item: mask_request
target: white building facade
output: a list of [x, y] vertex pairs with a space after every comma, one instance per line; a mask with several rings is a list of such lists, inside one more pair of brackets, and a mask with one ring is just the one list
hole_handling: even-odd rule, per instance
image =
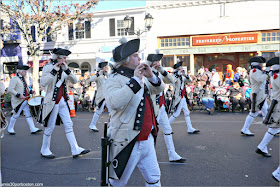
[[[211, 70], [215, 68], [220, 72], [225, 72], [225, 68], [227, 64], [232, 64], [234, 71], [237, 66], [248, 67], [247, 60], [253, 56], [262, 55], [267, 58], [273, 57], [275, 51], [279, 50], [280, 35], [279, 28], [279, 1], [239, 0], [207, 0], [203, 1], [162, 1], [146, 1], [146, 7], [95, 12], [92, 20], [82, 20], [69, 26], [65, 26], [57, 36], [55, 42], [50, 41], [43, 44], [41, 50], [42, 51], [41, 62], [50, 58], [49, 51], [56, 47], [68, 48], [72, 53], [68, 59], [69, 66], [83, 74], [86, 71], [92, 72], [96, 69], [98, 62], [102, 59], [112, 62], [112, 50], [119, 44], [118, 41], [122, 36], [126, 36], [128, 40], [138, 38], [134, 33], [127, 34], [124, 28], [123, 19], [127, 14], [134, 19], [133, 29], [143, 31], [145, 28], [144, 16], [148, 13], [152, 15], [154, 19], [151, 30], [140, 35], [141, 42], [140, 49], [140, 57], [144, 60], [149, 53], [154, 53], [158, 47], [164, 55], [162, 62], [163, 66], [167, 68], [172, 67], [177, 58], [179, 58], [184, 61], [184, 66], [189, 69], [194, 73], [202, 66]], [[27, 51], [22, 43], [23, 62], [28, 62]]]

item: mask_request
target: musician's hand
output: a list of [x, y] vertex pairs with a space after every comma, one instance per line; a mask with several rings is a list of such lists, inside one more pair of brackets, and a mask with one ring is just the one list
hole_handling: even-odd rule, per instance
[[22, 95], [21, 94], [19, 98], [24, 99], [26, 99], [26, 97]]
[[143, 66], [143, 71], [142, 69], [143, 73], [143, 77], [144, 76], [148, 78], [152, 78], [153, 76], [152, 70], [148, 64], [144, 63], [141, 63], [143, 64], [139, 64]]
[[36, 94], [37, 93], [33, 90], [32, 89], [32, 94]]
[[141, 81], [143, 77], [143, 71], [140, 71], [143, 69], [141, 65], [141, 64], [137, 66], [134, 71], [134, 76], [138, 77]]

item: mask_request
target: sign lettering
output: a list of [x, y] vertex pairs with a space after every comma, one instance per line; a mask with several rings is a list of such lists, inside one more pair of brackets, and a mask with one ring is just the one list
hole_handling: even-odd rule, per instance
[[233, 44], [252, 43], [256, 43], [257, 41], [258, 34], [256, 33], [245, 33], [243, 34], [236, 34], [220, 35], [202, 36], [197, 36], [192, 38], [193, 42], [192, 41], [193, 46], [213, 45], [218, 45]]

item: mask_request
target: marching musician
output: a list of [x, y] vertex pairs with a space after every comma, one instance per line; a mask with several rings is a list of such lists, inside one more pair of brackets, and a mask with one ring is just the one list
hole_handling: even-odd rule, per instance
[[189, 134], [195, 134], [201, 131], [194, 128], [193, 127], [190, 118], [190, 113], [187, 104], [186, 97], [187, 93], [185, 87], [187, 83], [192, 81], [190, 77], [186, 75], [184, 69], [183, 71], [182, 64], [183, 62], [178, 59], [177, 58], [177, 63], [173, 65], [174, 71], [173, 75], [174, 79], [174, 88], [175, 92], [174, 93], [172, 102], [170, 107], [175, 109], [169, 120], [170, 126], [176, 118], [180, 115], [181, 111], [182, 110], [183, 110]]
[[66, 57], [72, 53], [68, 50], [60, 48], [55, 48], [53, 51], [52, 57], [49, 62], [49, 63], [44, 66], [42, 76], [40, 82], [40, 86], [47, 88], [46, 95], [44, 99], [42, 113], [42, 122], [45, 127], [42, 144], [41, 151], [41, 156], [47, 158], [52, 159], [56, 156], [50, 151], [50, 147], [51, 135], [56, 125], [64, 124], [66, 137], [70, 145], [73, 158], [86, 154], [90, 152], [90, 150], [79, 147], [77, 142], [75, 136], [73, 129], [73, 123], [70, 117], [69, 107], [67, 102], [69, 98], [66, 84], [68, 79], [73, 84], [77, 83], [77, 79], [75, 75], [71, 72], [66, 63]]
[[[270, 79], [271, 84], [272, 88], [272, 98], [271, 96], [272, 101], [266, 117], [263, 123], [267, 125], [268, 129], [259, 145], [257, 147], [256, 153], [260, 154], [265, 157], [271, 157], [271, 154], [268, 153], [267, 145], [279, 131], [280, 129], [280, 79], [280, 75], [279, 71], [280, 69], [280, 65], [279, 63], [280, 59], [279, 57], [275, 57], [270, 59], [267, 63], [267, 67], [272, 67], [272, 75]], [[279, 166], [272, 174], [273, 178], [279, 182], [280, 180], [280, 176], [279, 172], [280, 168]]]
[[252, 123], [254, 119], [254, 118], [258, 116], [259, 111], [260, 109], [264, 117], [266, 116], [268, 107], [267, 100], [266, 101], [267, 95], [265, 87], [268, 76], [268, 75], [270, 68], [271, 67], [266, 67], [266, 71], [262, 71], [262, 68], [265, 64], [266, 60], [263, 56], [257, 56], [255, 57], [250, 58], [248, 62], [251, 63], [251, 69], [249, 74], [251, 85], [251, 92], [250, 97], [252, 105], [249, 115], [247, 117], [242, 129], [241, 128], [241, 133], [242, 135], [251, 136], [255, 136], [253, 135], [255, 134], [250, 132], [249, 128]]
[[[165, 100], [164, 92], [159, 93], [161, 94], [154, 95], [156, 94], [151, 95], [151, 100], [152, 98], [156, 118], [163, 131], [165, 143], [167, 147], [169, 157], [169, 161], [172, 162], [185, 162], [186, 160], [187, 159], [183, 158], [176, 153], [174, 145], [172, 136], [173, 132], [168, 120], [168, 115], [166, 111]], [[147, 58], [147, 64], [151, 66], [152, 68], [153, 73], [160, 77], [163, 81], [164, 83], [169, 84], [174, 84], [174, 81], [172, 75], [171, 75], [166, 71], [163, 68], [160, 64], [160, 61], [164, 55], [159, 53], [159, 50], [156, 50], [156, 54], [149, 54]]]
[[120, 39], [121, 44], [113, 50], [113, 58], [115, 62], [115, 69], [106, 81], [104, 90], [105, 98], [110, 110], [110, 119], [108, 131], [108, 135], [112, 142], [110, 149], [110, 161], [109, 172], [110, 182], [112, 186], [125, 186], [131, 175], [136, 165], [141, 172], [146, 182], [146, 186], [160, 186], [160, 170], [157, 159], [155, 150], [154, 143], [158, 130], [155, 115], [151, 98], [151, 94], [160, 94], [164, 89], [164, 84], [152, 71], [149, 65], [140, 62], [141, 59], [138, 54], [140, 39], [131, 40], [127, 42], [125, 38]]
[[22, 111], [23, 111], [30, 129], [32, 135], [42, 131], [41, 129], [35, 127], [32, 116], [31, 115], [28, 103], [28, 100], [30, 96], [30, 94], [34, 94], [35, 92], [30, 89], [29, 88], [27, 84], [25, 79], [29, 66], [25, 65], [18, 65], [17, 67], [17, 71], [16, 76], [13, 77], [10, 81], [10, 83], [8, 89], [12, 96], [11, 99], [11, 104], [13, 109], [12, 112], [13, 114], [10, 120], [10, 122], [7, 130], [10, 135], [15, 135], [14, 127], [17, 119], [20, 115]]
[[102, 113], [105, 106], [108, 108], [106, 104], [104, 95], [103, 90], [103, 85], [104, 85], [108, 75], [108, 62], [104, 61], [100, 61], [98, 65], [98, 72], [94, 75], [91, 77], [89, 81], [91, 82], [95, 81], [96, 82], [97, 90], [95, 98], [95, 103], [97, 106], [97, 108], [94, 114], [91, 122], [89, 127], [93, 132], [97, 132], [99, 131], [96, 126], [97, 120], [98, 122], [99, 117]]

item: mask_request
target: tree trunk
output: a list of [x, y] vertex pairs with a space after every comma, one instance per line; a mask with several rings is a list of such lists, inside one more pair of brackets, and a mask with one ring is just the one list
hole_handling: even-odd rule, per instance
[[32, 76], [33, 84], [32, 88], [33, 86], [33, 91], [35, 91], [35, 95], [40, 95], [39, 84], [39, 80], [40, 82], [39, 77], [39, 54], [35, 54], [32, 56], [33, 62], [33, 71]]

